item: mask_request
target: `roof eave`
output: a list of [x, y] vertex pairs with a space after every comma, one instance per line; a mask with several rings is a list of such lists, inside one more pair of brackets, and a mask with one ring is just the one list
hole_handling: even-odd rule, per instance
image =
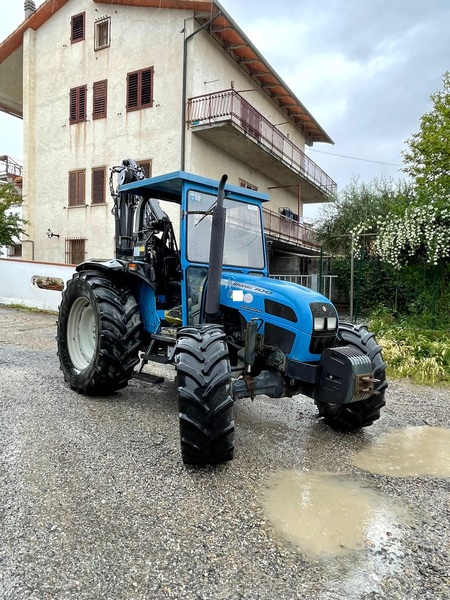
[[[267, 69], [267, 73], [256, 75], [252, 74], [251, 69], [247, 69], [240, 65], [256, 81], [267, 94], [270, 97], [302, 128], [305, 134], [310, 136], [313, 142], [322, 142], [334, 144], [332, 139], [316, 120], [282, 79], [275, 70], [254, 45], [239, 26], [217, 0], [212, 0], [217, 8], [236, 31], [255, 56]], [[293, 107], [298, 106], [301, 112], [301, 119], [296, 120], [296, 115], [290, 111], [270, 93], [271, 86], [282, 88], [286, 94], [286, 98], [288, 102], [293, 102]], [[264, 76], [268, 77], [274, 75], [277, 82], [265, 84], [258, 80]], [[232, 57], [239, 62], [233, 54], [229, 53]]]

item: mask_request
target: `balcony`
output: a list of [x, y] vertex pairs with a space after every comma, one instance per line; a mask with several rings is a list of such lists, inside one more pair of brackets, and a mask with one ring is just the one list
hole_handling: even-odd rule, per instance
[[217, 93], [190, 98], [187, 105], [187, 122], [192, 132], [267, 175], [282, 186], [301, 186], [301, 202], [306, 203], [323, 202], [333, 199], [336, 194], [336, 183], [298, 147], [272, 124], [239, 94], [232, 89]]
[[264, 223], [264, 230], [268, 239], [274, 241], [283, 242], [289, 245], [294, 245], [308, 251], [312, 254], [318, 254], [320, 251], [320, 247], [315, 237], [315, 234], [312, 228], [285, 216], [277, 213], [263, 207]]
[[0, 181], [8, 183], [12, 183], [19, 187], [22, 187], [22, 182], [23, 170], [22, 166], [9, 156], [4, 155], [0, 157]]

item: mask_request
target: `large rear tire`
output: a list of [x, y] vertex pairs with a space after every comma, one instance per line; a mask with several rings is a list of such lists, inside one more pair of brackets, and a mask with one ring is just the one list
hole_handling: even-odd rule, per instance
[[107, 395], [126, 386], [137, 363], [140, 343], [141, 320], [137, 303], [129, 290], [116, 284], [104, 273], [97, 271], [83, 271], [75, 274], [62, 295], [57, 324], [57, 341], [60, 364], [66, 381], [78, 392], [89, 395]]
[[202, 325], [197, 327], [187, 327], [180, 330], [177, 341], [176, 364], [178, 384], [181, 449], [183, 463], [203, 466], [209, 464], [221, 463], [232, 460], [234, 451], [233, 401], [230, 395], [231, 377], [228, 348], [223, 330], [219, 325]]
[[338, 336], [340, 341], [339, 346], [349, 346], [357, 349], [370, 358], [375, 379], [380, 381], [373, 386], [375, 393], [367, 399], [347, 404], [331, 404], [316, 400], [315, 402], [319, 410], [319, 414], [332, 429], [343, 432], [351, 431], [372, 425], [374, 421], [380, 418], [380, 412], [385, 403], [385, 391], [388, 385], [386, 381], [386, 365], [383, 360], [380, 346], [376, 342], [374, 334], [368, 331], [366, 327], [362, 325], [357, 326], [350, 323], [340, 322]]

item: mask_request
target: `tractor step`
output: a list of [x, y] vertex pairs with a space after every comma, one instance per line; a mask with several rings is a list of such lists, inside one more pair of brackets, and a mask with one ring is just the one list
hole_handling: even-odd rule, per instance
[[174, 343], [176, 338], [175, 337], [171, 335], [167, 335], [163, 333], [164, 334], [151, 334], [151, 340], [153, 340], [163, 342], [168, 344], [172, 344]]
[[132, 374], [132, 378], [135, 379], [148, 383], [156, 385], [163, 383], [165, 381], [164, 377], [158, 376], [153, 375], [151, 374], [139, 372], [133, 372]]
[[160, 364], [171, 364], [172, 362], [167, 356], [163, 355], [149, 354], [150, 355], [145, 355], [143, 358], [146, 362], [151, 361], [149, 362], [154, 362]]

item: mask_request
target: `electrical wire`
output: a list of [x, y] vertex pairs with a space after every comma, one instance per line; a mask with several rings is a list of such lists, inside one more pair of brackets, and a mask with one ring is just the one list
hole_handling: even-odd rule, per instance
[[308, 152], [313, 152], [320, 153], [347, 159], [379, 164], [398, 167], [402, 167], [403, 165], [396, 164], [392, 163], [367, 159], [343, 155], [317, 150], [309, 149]]

